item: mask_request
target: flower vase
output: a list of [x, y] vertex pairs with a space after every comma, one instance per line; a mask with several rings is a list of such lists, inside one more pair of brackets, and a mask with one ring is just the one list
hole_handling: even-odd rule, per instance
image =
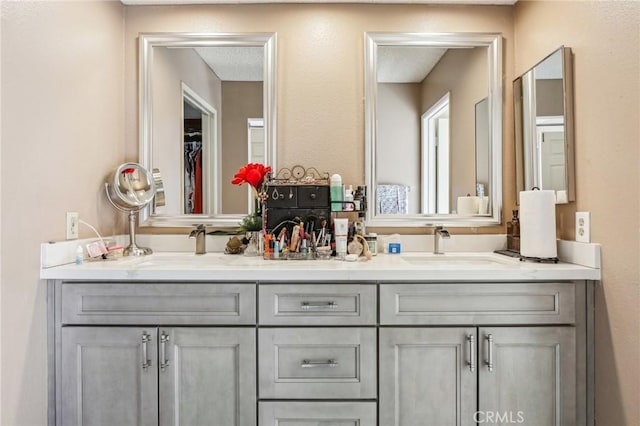
[[248, 242], [243, 255], [250, 256], [262, 256], [262, 231], [249, 231], [246, 236], [248, 238]]

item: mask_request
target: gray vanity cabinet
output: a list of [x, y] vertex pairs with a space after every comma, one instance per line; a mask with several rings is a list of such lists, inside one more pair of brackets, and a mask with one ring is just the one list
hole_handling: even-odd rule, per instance
[[587, 423], [585, 405], [586, 304], [584, 287], [572, 282], [549, 283], [385, 284], [380, 284], [379, 405], [380, 424], [387, 426], [415, 426], [421, 424], [435, 424], [474, 425], [478, 423], [501, 424], [513, 423], [538, 426], [582, 425]]
[[255, 329], [174, 327], [155, 329], [132, 327], [63, 327], [62, 332], [62, 425], [162, 425], [187, 425], [244, 426], [255, 425], [256, 411], [256, 396]]
[[50, 412], [50, 424], [69, 426], [80, 425], [112, 426], [116, 425], [165, 426], [176, 425], [257, 426], [256, 354], [256, 285], [229, 283], [93, 283], [53, 282], [49, 289], [49, 306], [54, 326], [50, 328], [51, 343], [54, 350], [50, 366], [56, 378], [50, 402], [57, 409]]
[[593, 286], [587, 281], [527, 282], [266, 282], [48, 282], [50, 399], [49, 424], [63, 426], [87, 425], [196, 426], [388, 426], [514, 424], [541, 426], [593, 425]]
[[434, 425], [474, 425], [478, 423], [515, 423], [539, 426], [576, 425], [576, 406], [575, 327], [522, 327], [462, 328], [385, 328], [380, 330], [380, 395], [379, 404], [381, 425], [412, 426], [424, 423], [424, 418]]

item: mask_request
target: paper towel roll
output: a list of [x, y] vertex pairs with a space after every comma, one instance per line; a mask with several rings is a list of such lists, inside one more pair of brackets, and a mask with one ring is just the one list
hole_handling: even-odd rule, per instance
[[474, 196], [468, 196], [464, 197], [457, 197], [457, 213], [461, 215], [472, 215], [478, 213], [478, 197]]
[[542, 190], [540, 191], [524, 191], [520, 192], [520, 254], [527, 257], [550, 258], [557, 257], [557, 253], [555, 211], [555, 191], [551, 190]]

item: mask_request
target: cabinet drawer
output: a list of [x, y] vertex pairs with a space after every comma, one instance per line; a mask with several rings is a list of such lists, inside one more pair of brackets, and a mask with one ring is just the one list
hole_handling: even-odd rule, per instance
[[308, 285], [295, 285], [278, 284], [274, 285], [259, 285], [259, 324], [274, 325], [376, 325], [376, 290], [375, 285], [328, 284]]
[[256, 286], [252, 284], [234, 284], [214, 283], [192, 284], [170, 283], [155, 284], [149, 283], [63, 283], [61, 304], [62, 314], [62, 322], [66, 324], [163, 324], [167, 325], [194, 324], [255, 324], [256, 316]]
[[259, 333], [259, 398], [323, 399], [347, 398], [351, 399], [376, 398], [376, 328], [318, 328], [276, 329], [260, 328]]
[[259, 426], [312, 426], [316, 425], [329, 426], [376, 426], [376, 404], [372, 402], [259, 402]]
[[386, 324], [434, 325], [463, 324], [571, 324], [575, 322], [575, 284], [570, 283], [515, 283], [473, 284], [384, 284], [380, 286], [380, 324]]

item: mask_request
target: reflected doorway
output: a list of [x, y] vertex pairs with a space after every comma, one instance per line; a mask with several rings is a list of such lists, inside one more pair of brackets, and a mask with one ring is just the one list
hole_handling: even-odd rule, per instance
[[566, 184], [565, 149], [565, 137], [563, 117], [537, 117], [536, 138], [537, 154], [536, 158], [539, 180], [538, 185], [541, 189], [558, 191], [562, 191], [566, 190]]
[[448, 92], [422, 115], [421, 120], [422, 174], [423, 189], [422, 198], [422, 212], [428, 214], [450, 214], [450, 178], [450, 126], [449, 122], [450, 112], [450, 93]]
[[215, 195], [211, 192], [214, 187], [213, 181], [220, 168], [216, 161], [218, 151], [216, 133], [216, 110], [187, 85], [182, 82], [183, 102], [182, 138], [183, 142], [182, 151], [182, 201], [182, 214], [201, 214], [214, 211], [214, 205]]

